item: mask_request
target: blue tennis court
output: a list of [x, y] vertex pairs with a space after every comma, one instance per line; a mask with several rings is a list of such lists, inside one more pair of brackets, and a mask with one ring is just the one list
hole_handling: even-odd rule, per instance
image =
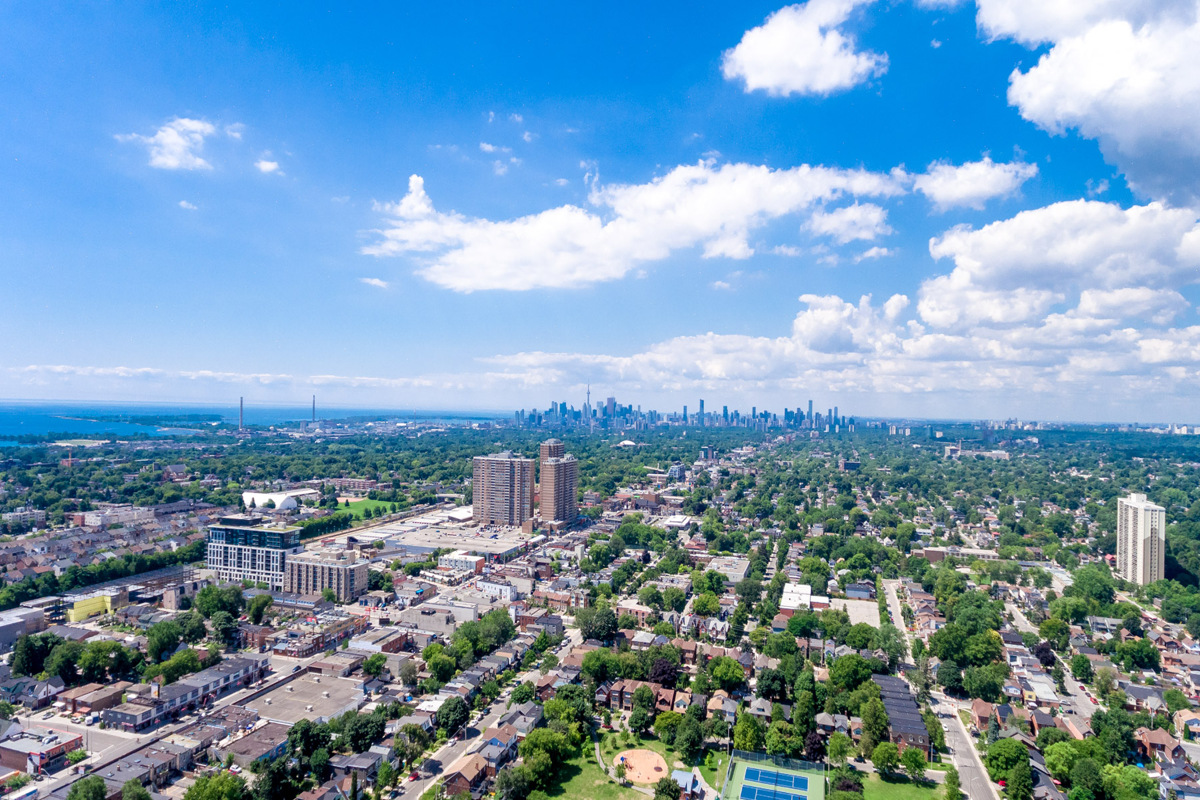
[[758, 787], [743, 785], [740, 794], [740, 800], [806, 800], [805, 795], [798, 795], [770, 788]]
[[[771, 770], [755, 768], [747, 768], [745, 775], [745, 780], [784, 788], [808, 791], [808, 777], [801, 775], [795, 775], [787, 773], [782, 773]], [[759, 798], [750, 798], [746, 800], [759, 800]], [[771, 800], [769, 797], [764, 800]]]

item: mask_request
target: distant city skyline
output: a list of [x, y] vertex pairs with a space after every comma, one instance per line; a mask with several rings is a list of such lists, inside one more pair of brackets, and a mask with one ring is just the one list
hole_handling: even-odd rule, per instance
[[1193, 78], [1200, 15], [1188, 4], [1052, 4], [951, 0], [810, 0], [806, 3], [614, 4], [603, 14], [568, 5], [343, 7], [235, 8], [217, 4], [60, 8], [31, 4], [0, 7], [0, 56], [9, 113], [0, 120], [0, 271], [0, 398], [97, 401], [305, 403], [314, 392], [329, 407], [400, 406], [465, 410], [535, 408], [548, 398], [635, 397], [647, 407], [795, 407], [797, 395], [873, 417], [1189, 421], [1200, 389], [1200, 138], [1200, 83]]

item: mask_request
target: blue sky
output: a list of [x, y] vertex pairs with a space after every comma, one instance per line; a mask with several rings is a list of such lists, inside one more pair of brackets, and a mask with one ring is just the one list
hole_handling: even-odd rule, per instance
[[1200, 367], [1200, 231], [1195, 210], [1200, 163], [1200, 85], [1192, 55], [1200, 41], [1196, 4], [1159, 0], [899, 2], [812, 0], [806, 4], [530, 4], [388, 9], [305, 5], [240, 13], [212, 4], [8, 6], [1, 10], [0, 268], [5, 288], [0, 325], [0, 397], [301, 403], [314, 391], [329, 405], [497, 409], [582, 401], [584, 388], [646, 406], [795, 407], [810, 398], [860, 414], [1192, 421]]

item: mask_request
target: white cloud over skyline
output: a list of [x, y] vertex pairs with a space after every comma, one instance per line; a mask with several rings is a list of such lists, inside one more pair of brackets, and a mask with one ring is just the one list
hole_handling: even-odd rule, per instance
[[[817, 205], [845, 197], [885, 197], [903, 194], [903, 175], [805, 165], [785, 170], [747, 164], [716, 164], [710, 161], [675, 168], [646, 184], [593, 184], [588, 197], [591, 210], [569, 204], [511, 220], [495, 221], [435, 210], [419, 175], [410, 177], [408, 194], [399, 202], [379, 205], [385, 224], [376, 242], [362, 249], [367, 255], [417, 257], [419, 275], [439, 286], [461, 292], [583, 287], [623, 277], [639, 265], [662, 260], [678, 250], [700, 246], [704, 258], [746, 259], [755, 253], [748, 237], [773, 219], [812, 211]], [[833, 235], [859, 225], [849, 238], [864, 238], [878, 206], [862, 206], [825, 223]], [[874, 230], [881, 233], [881, 220], [875, 220]]]

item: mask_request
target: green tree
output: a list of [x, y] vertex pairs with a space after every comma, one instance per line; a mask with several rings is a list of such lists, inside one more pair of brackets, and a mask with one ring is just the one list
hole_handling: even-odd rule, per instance
[[[354, 753], [364, 753], [384, 735], [386, 723], [383, 717], [377, 714], [358, 714], [346, 725], [343, 735], [347, 744]], [[443, 709], [453, 701], [464, 702], [459, 698], [455, 697], [443, 704]], [[438, 719], [444, 723], [441, 710]]]
[[700, 617], [712, 617], [717, 615], [720, 610], [719, 600], [715, 594], [707, 592], [695, 598], [693, 602], [693, 613]]
[[247, 606], [247, 613], [251, 622], [256, 625], [261, 625], [266, 609], [273, 604], [273, 597], [267, 593], [261, 595], [257, 595], [251, 599]]
[[362, 669], [364, 673], [373, 677], [378, 678], [383, 672], [386, 666], [386, 656], [382, 653], [375, 653], [365, 659], [362, 665]]
[[577, 609], [576, 618], [576, 623], [584, 640], [593, 639], [603, 642], [611, 641], [617, 630], [617, 617], [611, 609], [605, 608], [597, 609], [589, 608]]
[[993, 781], [997, 781], [1005, 777], [1012, 768], [1022, 760], [1028, 761], [1028, 752], [1025, 746], [1015, 739], [1001, 739], [988, 747], [986, 759], [986, 765], [989, 775]]
[[277, 758], [267, 761], [256, 762], [260, 765], [251, 794], [254, 800], [289, 800], [297, 794], [297, 788], [293, 782], [287, 758]]
[[876, 745], [871, 755], [870, 759], [876, 770], [883, 774], [893, 773], [900, 762], [900, 754], [897, 746], [893, 743], [884, 741]]
[[227, 611], [223, 610], [218, 610], [210, 617], [214, 637], [219, 641], [228, 645], [233, 643], [236, 638], [238, 629], [237, 622], [233, 615]]
[[847, 735], [839, 731], [832, 733], [829, 738], [827, 748], [827, 757], [830, 763], [836, 767], [841, 767], [847, 763], [853, 747], [853, 742]]
[[496, 776], [494, 789], [497, 800], [522, 800], [530, 794], [531, 782], [529, 772], [524, 766], [511, 765], [500, 770]]
[[151, 800], [151, 795], [145, 788], [138, 779], [131, 779], [122, 785], [122, 800]]
[[947, 769], [944, 782], [944, 800], [960, 800], [962, 794], [961, 789], [960, 777], [957, 769], [952, 763]]
[[70, 786], [67, 796], [67, 800], [106, 800], [108, 791], [104, 781], [99, 775], [93, 775], [81, 779]]
[[85, 647], [81, 642], [60, 642], [56, 645], [45, 662], [44, 669], [49, 675], [60, 677], [68, 686], [76, 684], [78, 677], [77, 663], [85, 651]]
[[887, 741], [889, 737], [889, 719], [882, 701], [878, 698], [872, 698], [864, 705], [861, 715], [863, 728], [862, 741], [861, 745], [864, 753], [873, 752], [875, 747], [880, 743]]
[[526, 681], [519, 684], [512, 692], [511, 699], [514, 704], [521, 704], [532, 701], [536, 695], [536, 687], [531, 683]]
[[1180, 689], [1170, 688], [1163, 692], [1163, 698], [1171, 714], [1191, 707], [1191, 703]]
[[316, 724], [310, 719], [305, 718], [297, 721], [288, 731], [288, 747], [292, 755], [302, 759], [307, 759], [318, 749], [328, 743], [328, 731], [326, 726]]
[[190, 644], [198, 643], [208, 635], [203, 616], [193, 609], [178, 616], [174, 620], [179, 626], [182, 639]]
[[452, 734], [466, 723], [469, 717], [469, 710], [463, 700], [458, 697], [450, 697], [442, 706], [438, 713], [439, 724]]
[[152, 625], [147, 632], [147, 653], [152, 663], [158, 663], [175, 651], [182, 640], [182, 633], [179, 625], [172, 621], [167, 620]]
[[248, 795], [245, 782], [242, 777], [224, 771], [199, 778], [187, 791], [184, 796], [184, 800], [247, 800]]
[[1052, 777], [1062, 782], [1066, 782], [1078, 758], [1078, 752], [1071, 741], [1062, 741], [1049, 746], [1044, 752], [1045, 765]]
[[388, 761], [384, 759], [381, 763], [377, 773], [376, 780], [377, 785], [387, 787], [394, 785], [397, 777], [396, 772]]
[[680, 754], [685, 764], [692, 764], [703, 748], [704, 736], [701, 723], [689, 715], [685, 715], [675, 734], [674, 745], [676, 749]]
[[654, 800], [679, 800], [680, 794], [680, 789], [679, 784], [670, 775], [662, 777], [655, 785], [654, 790]]
[[734, 729], [734, 748], [752, 752], [762, 749], [764, 742], [764, 733], [761, 724], [757, 718], [747, 713], [738, 716]]
[[1033, 786], [1032, 775], [1029, 761], [1027, 755], [1012, 767], [1008, 774], [1006, 790], [1007, 797], [1011, 800], [1032, 800], [1033, 794]]
[[649, 728], [652, 723], [653, 717], [645, 707], [641, 706], [635, 706], [630, 715], [628, 724], [631, 731], [638, 734], [642, 734]]
[[923, 782], [925, 777], [926, 759], [924, 752], [919, 747], [907, 747], [900, 757], [901, 762], [912, 780], [916, 782]]
[[240, 587], [232, 586], [223, 588], [215, 586], [206, 586], [198, 592], [194, 600], [194, 607], [206, 618], [211, 618], [214, 613], [223, 610], [236, 617], [241, 611], [244, 606], [244, 598]]
[[1074, 656], [1071, 661], [1071, 672], [1075, 679], [1080, 682], [1087, 683], [1093, 679], [1093, 670], [1090, 659], [1085, 655], [1081, 653]]
[[673, 744], [676, 731], [683, 720], [683, 715], [677, 712], [671, 711], [665, 711], [658, 714], [654, 721], [653, 728], [656, 735], [667, 744]]

